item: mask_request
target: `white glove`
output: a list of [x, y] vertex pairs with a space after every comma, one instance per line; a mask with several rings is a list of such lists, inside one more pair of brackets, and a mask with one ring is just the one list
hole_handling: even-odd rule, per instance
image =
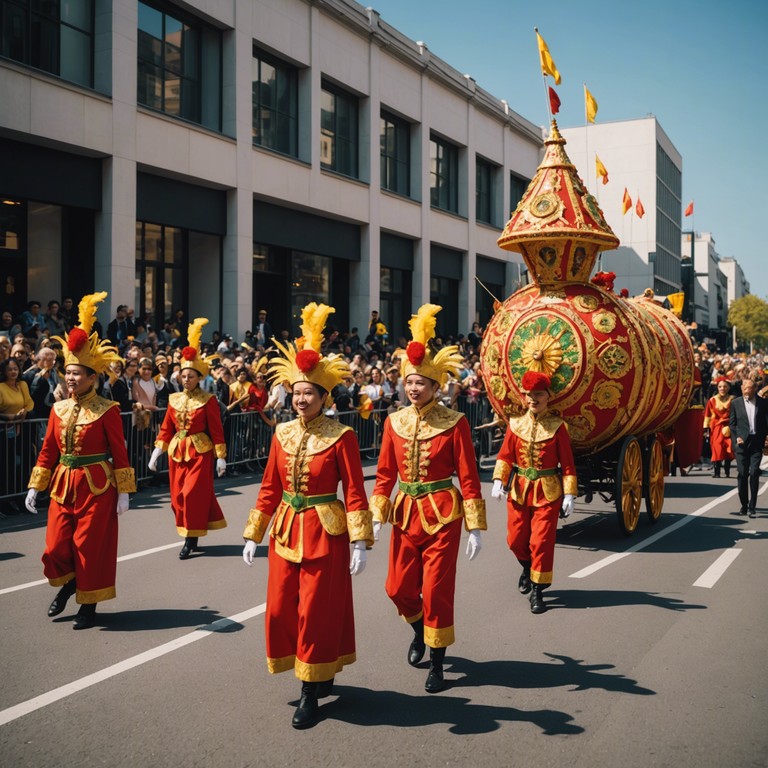
[[377, 520], [373, 520], [373, 536], [375, 542], [379, 540], [380, 531], [382, 527], [382, 523]]
[[365, 570], [367, 555], [365, 541], [356, 541], [353, 546], [349, 569], [352, 576], [361, 574]]
[[506, 496], [506, 495], [502, 481], [496, 478], [493, 482], [491, 493], [492, 498], [500, 500]]
[[153, 472], [157, 472], [157, 465], [159, 458], [163, 455], [163, 451], [160, 447], [155, 447], [151, 455], [150, 459], [148, 463], [148, 469]]
[[36, 501], [38, 493], [37, 489], [29, 489], [27, 495], [25, 499], [25, 506], [28, 511], [32, 514], [37, 514], [38, 512], [36, 505]]
[[119, 493], [117, 503], [117, 514], [120, 515], [129, 510], [129, 497], [128, 493]]
[[216, 461], [216, 470], [218, 477], [223, 477], [226, 473], [226, 460], [222, 458], [218, 458]]
[[242, 556], [245, 564], [251, 567], [253, 562], [257, 547], [257, 543], [252, 540], [247, 540], [244, 546], [243, 552]]
[[570, 516], [573, 511], [574, 507], [574, 503], [575, 497], [571, 494], [565, 494], [563, 498], [562, 509], [561, 507], [560, 518], [564, 519]]
[[482, 548], [482, 542], [480, 530], [470, 530], [466, 549], [466, 553], [470, 561], [476, 557]]

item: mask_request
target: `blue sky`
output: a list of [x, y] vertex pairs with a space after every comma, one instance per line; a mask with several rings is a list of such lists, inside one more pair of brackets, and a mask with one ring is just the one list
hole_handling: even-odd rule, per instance
[[[562, 102], [558, 122], [561, 127], [584, 125], [583, 82], [599, 102], [597, 122], [635, 119], [652, 113], [683, 157], [683, 208], [693, 199], [695, 231], [711, 232], [720, 257], [734, 256], [740, 262], [754, 294], [768, 300], [768, 259], [759, 227], [767, 215], [763, 187], [768, 181], [768, 154], [763, 136], [768, 127], [768, 3], [762, 0], [595, 0], [582, 4], [553, 0], [543, 3], [500, 0], [370, 0], [383, 19], [411, 39], [425, 42], [430, 50], [457, 70], [472, 76], [480, 87], [509, 103], [511, 108], [535, 124], [547, 125], [546, 103], [533, 27], [538, 27], [563, 78], [557, 90]], [[683, 229], [690, 228], [691, 218], [683, 219]]]

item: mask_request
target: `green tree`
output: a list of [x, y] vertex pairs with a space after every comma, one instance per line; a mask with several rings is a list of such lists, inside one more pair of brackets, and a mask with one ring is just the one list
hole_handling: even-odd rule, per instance
[[743, 342], [751, 342], [757, 347], [765, 348], [768, 344], [768, 302], [754, 295], [748, 294], [733, 302], [729, 308], [728, 319], [728, 324], [736, 329], [737, 338]]

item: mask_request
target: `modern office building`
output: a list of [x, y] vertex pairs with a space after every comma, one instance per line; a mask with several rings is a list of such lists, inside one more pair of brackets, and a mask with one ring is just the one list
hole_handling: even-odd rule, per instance
[[73, 3], [34, 3], [0, 0], [0, 256], [5, 306], [18, 313], [30, 297], [44, 301], [104, 289], [110, 294], [101, 319], [105, 324], [123, 302], [157, 326], [177, 308], [212, 319], [209, 327], [240, 335], [253, 325], [257, 309], [267, 308], [272, 327], [297, 329], [298, 309], [311, 299], [334, 304], [338, 329], [358, 326], [363, 337], [371, 309], [378, 309], [394, 337], [407, 331], [406, 320], [419, 304], [430, 300], [444, 305], [437, 329], [443, 333], [467, 332], [474, 320], [489, 317], [493, 299], [475, 281], [476, 276], [500, 299], [514, 289], [520, 277], [518, 256], [499, 250], [495, 239], [538, 166], [543, 132], [420, 44], [406, 38], [372, 10], [349, 0], [84, 0]]
[[727, 305], [729, 308], [733, 301], [750, 293], [750, 285], [745, 276], [742, 268], [738, 261], [733, 257], [721, 257], [719, 265], [720, 269], [726, 277], [727, 283]]
[[[567, 143], [566, 150], [585, 184], [598, 200], [607, 221], [621, 241], [619, 248], [602, 254], [601, 269], [616, 272], [616, 290], [627, 288], [631, 295], [639, 295], [647, 288], [652, 288], [657, 295], [664, 296], [681, 291], [681, 221], [682, 157], [655, 118], [649, 117], [633, 120], [592, 124], [587, 127], [560, 129]], [[596, 155], [608, 172], [608, 183], [604, 185], [596, 170]], [[624, 189], [632, 201], [627, 212], [623, 213]], [[640, 217], [637, 208], [638, 199], [645, 213]]]
[[[716, 248], [715, 240], [710, 232], [682, 232], [681, 248], [684, 261], [684, 284], [689, 312], [688, 318], [696, 323], [699, 338], [705, 336], [713, 338], [722, 335], [724, 339], [727, 333], [728, 295], [728, 276], [721, 268], [721, 260]], [[689, 272], [688, 264], [693, 264], [693, 272]]]

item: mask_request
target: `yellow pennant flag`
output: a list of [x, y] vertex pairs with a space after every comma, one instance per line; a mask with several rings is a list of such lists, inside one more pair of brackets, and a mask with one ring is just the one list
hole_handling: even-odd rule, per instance
[[598, 109], [598, 105], [595, 99], [584, 84], [586, 118], [589, 123], [594, 123]]
[[595, 155], [596, 169], [596, 175], [602, 177], [602, 184], [604, 185], [608, 183], [608, 172], [604, 165], [600, 159], [597, 155]]
[[539, 33], [537, 28], [535, 28], [539, 52], [542, 71], [544, 75], [548, 75], [553, 77], [557, 86], [561, 83], [561, 76], [555, 65], [548, 48], [545, 42]]

